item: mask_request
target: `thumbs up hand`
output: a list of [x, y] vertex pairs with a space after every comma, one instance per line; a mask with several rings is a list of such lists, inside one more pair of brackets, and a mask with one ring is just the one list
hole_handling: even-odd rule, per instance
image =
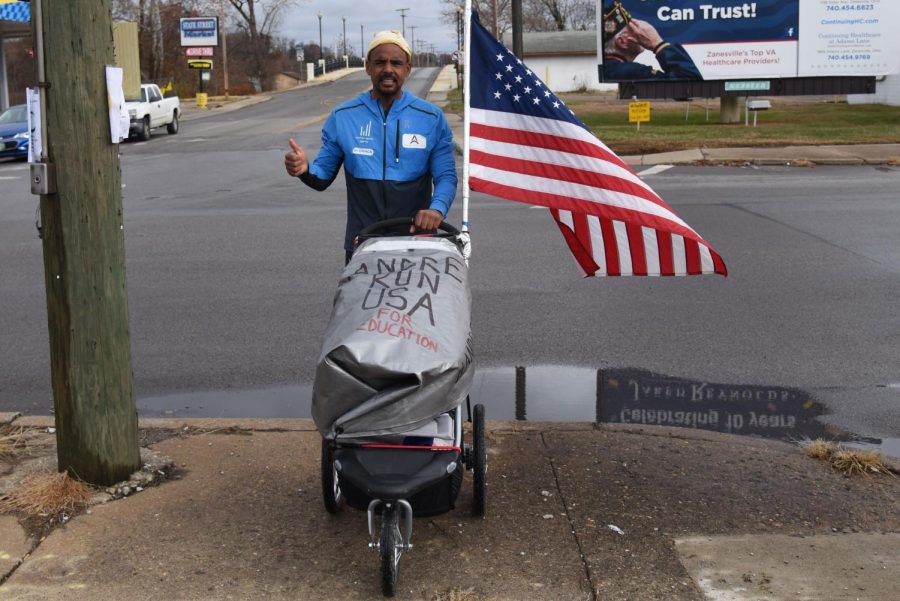
[[287, 173], [292, 177], [296, 177], [308, 171], [308, 161], [307, 156], [303, 148], [298, 145], [292, 137], [289, 141], [291, 151], [285, 154], [284, 162]]

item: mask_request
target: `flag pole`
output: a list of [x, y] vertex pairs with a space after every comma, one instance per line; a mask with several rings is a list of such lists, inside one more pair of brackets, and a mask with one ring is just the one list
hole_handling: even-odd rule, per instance
[[471, 34], [472, 0], [465, 0], [464, 7], [464, 68], [463, 89], [464, 107], [463, 118], [464, 122], [463, 137], [462, 199], [463, 203], [462, 232], [469, 232], [469, 216], [468, 212], [469, 198], [469, 175], [470, 153], [470, 111], [471, 89], [470, 83], [471, 77]]

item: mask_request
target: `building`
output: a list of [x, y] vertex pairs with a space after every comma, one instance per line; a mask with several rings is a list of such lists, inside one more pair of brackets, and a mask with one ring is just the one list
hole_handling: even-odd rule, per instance
[[877, 78], [876, 83], [876, 92], [873, 94], [860, 94], [848, 95], [847, 99], [849, 104], [882, 104], [894, 106], [900, 106], [900, 75], [895, 74]]
[[[555, 93], [578, 91], [616, 90], [618, 85], [600, 83], [598, 72], [598, 48], [597, 31], [571, 31], [529, 32], [523, 33], [523, 59], [528, 68], [533, 72]], [[503, 42], [508, 48], [512, 47], [511, 34], [507, 33], [503, 38]]]

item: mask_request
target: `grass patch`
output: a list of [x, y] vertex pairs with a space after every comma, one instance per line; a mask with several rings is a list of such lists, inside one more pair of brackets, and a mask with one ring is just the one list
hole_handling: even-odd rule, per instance
[[94, 494], [91, 488], [82, 482], [71, 478], [66, 472], [60, 473], [36, 473], [25, 478], [15, 489], [0, 497], [0, 512], [20, 512], [30, 519], [60, 516], [66, 514], [70, 516], [86, 506]]
[[[614, 151], [622, 155], [664, 152], [696, 148], [755, 147], [777, 147], [797, 145], [832, 145], [900, 143], [900, 107], [881, 105], [853, 105], [819, 97], [772, 97], [772, 109], [760, 112], [757, 118], [757, 127], [745, 127], [742, 108], [740, 124], [720, 124], [719, 99], [697, 99], [691, 103], [689, 112], [687, 102], [655, 100], [651, 104], [651, 122], [642, 123], [638, 132], [634, 123], [628, 123], [628, 101], [598, 94], [572, 94], [559, 95], [596, 136]], [[462, 115], [463, 105], [461, 89], [448, 92], [448, 111]]]
[[844, 447], [836, 443], [819, 439], [801, 442], [805, 454], [810, 457], [828, 462], [834, 470], [847, 475], [869, 475], [888, 474], [893, 475], [891, 468], [885, 463], [884, 458], [879, 452], [848, 447]]
[[758, 114], [758, 127], [744, 127], [743, 118], [739, 124], [720, 124], [718, 101], [710, 102], [708, 122], [703, 101], [694, 102], [689, 115], [686, 103], [668, 102], [654, 102], [650, 122], [642, 124], [639, 133], [627, 120], [627, 103], [602, 103], [573, 100], [570, 106], [594, 133], [615, 151], [624, 154], [638, 154], [706, 147], [825, 145], [900, 143], [900, 107], [877, 105], [850, 105], [842, 103], [780, 101], [775, 98], [772, 109]]

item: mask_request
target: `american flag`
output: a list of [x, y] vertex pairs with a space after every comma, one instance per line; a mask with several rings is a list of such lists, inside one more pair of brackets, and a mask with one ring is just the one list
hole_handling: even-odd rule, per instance
[[487, 32], [473, 11], [471, 27], [470, 74], [470, 139], [469, 188], [514, 201], [548, 207], [577, 261], [587, 276], [728, 274], [722, 258], [661, 199], [625, 163], [596, 138], [576, 116], [525, 64]]

